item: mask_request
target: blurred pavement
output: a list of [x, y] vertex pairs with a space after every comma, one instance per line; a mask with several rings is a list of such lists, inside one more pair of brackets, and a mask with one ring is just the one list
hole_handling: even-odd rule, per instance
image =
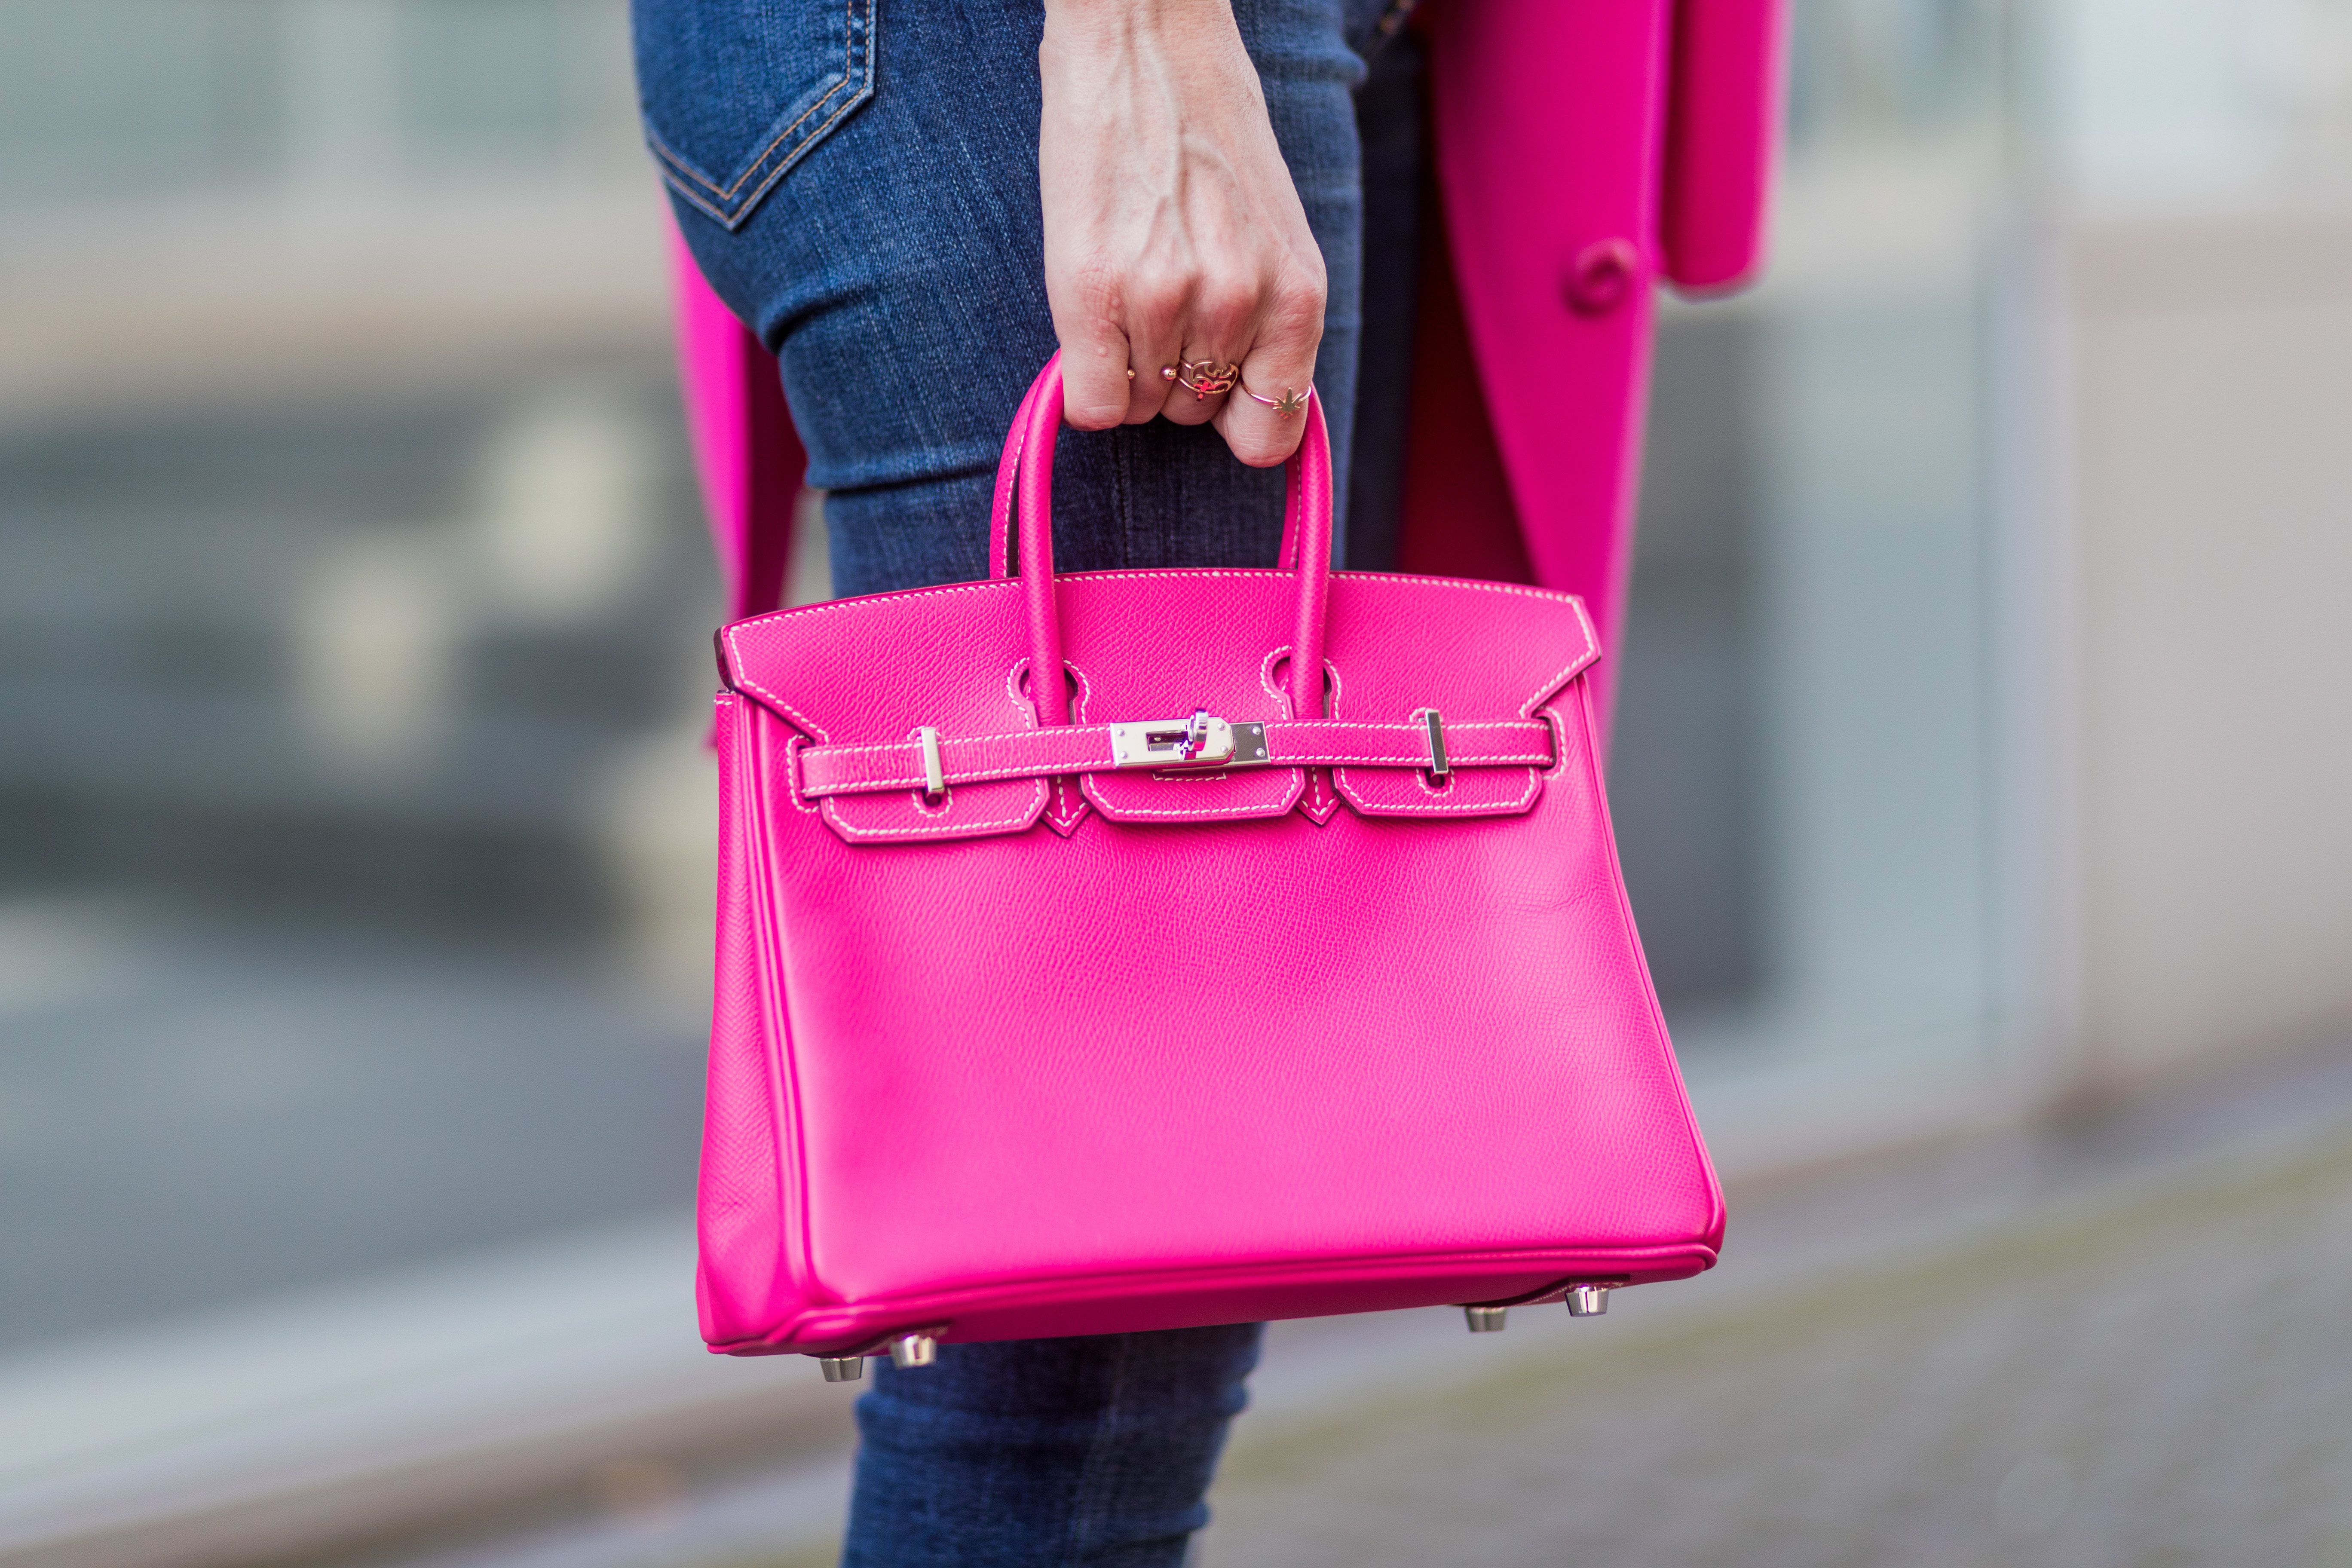
[[[1558, 1308], [1516, 1311], [1506, 1335], [1470, 1337], [1452, 1312], [1424, 1311], [1276, 1325], [1215, 1493], [1199, 1568], [1606, 1563], [1629, 1568], [2318, 1568], [2352, 1563], [2352, 1343], [2342, 1328], [2352, 1292], [2352, 1046], [2339, 1044], [2244, 1075], [2014, 1131], [1737, 1190], [1725, 1266], [1701, 1280], [1621, 1295], [1607, 1319], [1575, 1322]], [[830, 1449], [712, 1488], [613, 1499], [593, 1516], [464, 1548], [311, 1560], [441, 1568], [812, 1568], [833, 1562], [846, 1483], [846, 1431], [835, 1426]]]
[[1790, 1269], [1769, 1289], [1741, 1290], [1738, 1219], [1716, 1303], [1695, 1285], [1679, 1310], [1635, 1296], [1600, 1323], [1557, 1324], [1485, 1374], [1454, 1386], [1244, 1425], [1219, 1487], [1203, 1562], [1213, 1568], [1598, 1563], [1654, 1568], [1958, 1568], [1973, 1565], [2291, 1567], [2352, 1563], [2352, 1342], [2344, 1332], [2352, 1289], [2352, 1123], [2322, 1131], [2233, 1142], [2183, 1167], [2102, 1182], [2046, 1208], [2021, 1201], [2008, 1218], [1966, 1220], [1914, 1240], [1896, 1226], [1843, 1265]]

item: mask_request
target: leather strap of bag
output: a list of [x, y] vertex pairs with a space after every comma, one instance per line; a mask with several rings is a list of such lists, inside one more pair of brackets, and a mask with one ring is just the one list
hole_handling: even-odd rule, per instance
[[[1065, 405], [1058, 352], [1044, 366], [1020, 406], [1000, 463], [992, 520], [991, 568], [993, 578], [1007, 575], [1015, 563], [1009, 547], [1017, 529], [1017, 559], [1030, 625], [1031, 661], [1030, 695], [1042, 726], [1066, 726], [1069, 723], [1068, 693], [1064, 681], [1036, 679], [1035, 671], [1062, 669], [1058, 606], [1054, 590], [1051, 527], [1052, 460]], [[1301, 446], [1289, 461], [1281, 564], [1298, 574], [1297, 610], [1288, 679], [1293, 715], [1319, 717], [1324, 710], [1323, 653], [1330, 564], [1334, 486], [1328, 431], [1318, 397], [1310, 387]]]
[[[1051, 777], [1110, 770], [1122, 765], [1116, 758], [1112, 725], [1049, 728], [977, 737], [939, 737], [937, 743], [942, 783], [950, 785], [1022, 777]], [[1284, 720], [1264, 724], [1268, 756], [1254, 765], [1373, 767], [1429, 770], [1437, 765], [1427, 723]], [[919, 740], [887, 744], [808, 746], [800, 750], [799, 792], [803, 798], [925, 788], [928, 775], [924, 743]], [[1444, 765], [1454, 768], [1553, 765], [1556, 760], [1554, 728], [1542, 719], [1446, 724], [1443, 727]]]
[[[1039, 390], [1055, 366], [1051, 362], [1026, 391], [1014, 416], [995, 480], [992, 515], [990, 579], [1005, 579], [1011, 569], [1012, 504], [1025, 443], [1026, 426]], [[1294, 570], [1304, 505], [1303, 463], [1295, 460], [1286, 464], [1285, 525], [1277, 557], [1278, 569]]]

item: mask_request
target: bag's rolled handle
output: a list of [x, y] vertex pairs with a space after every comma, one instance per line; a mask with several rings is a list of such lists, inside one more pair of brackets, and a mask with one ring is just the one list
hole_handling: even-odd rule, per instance
[[[1062, 670], [1061, 640], [1052, 563], [1051, 481], [1053, 455], [1065, 405], [1058, 352], [1038, 374], [1015, 416], [1000, 465], [992, 515], [991, 577], [1003, 578], [1011, 570], [1008, 547], [1017, 526], [1018, 561], [1030, 626], [1031, 661], [1030, 692], [1041, 726], [1069, 723], [1067, 691], [1063, 680], [1044, 679], [1044, 672]], [[1281, 566], [1297, 568], [1297, 605], [1288, 676], [1293, 718], [1319, 719], [1324, 711], [1323, 659], [1333, 522], [1334, 481], [1327, 426], [1318, 398], [1310, 387], [1305, 413], [1306, 428], [1298, 449], [1289, 460]]]

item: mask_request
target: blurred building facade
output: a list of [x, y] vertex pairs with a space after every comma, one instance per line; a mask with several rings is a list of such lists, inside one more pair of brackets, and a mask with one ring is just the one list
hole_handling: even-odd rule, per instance
[[0, 958], [0, 1053], [14, 1112], [0, 1131], [0, 1225], [16, 1241], [0, 1270], [0, 1347], [95, 1334], [381, 1266], [677, 1208], [693, 1175], [696, 1002], [710, 794], [698, 740], [718, 595], [679, 426], [667, 333], [661, 206], [635, 134], [622, 4], [103, 0], [85, 7], [13, 0], [0, 7], [0, 880], [13, 961]]
[[2020, 477], [2035, 506], [2021, 511], [2016, 596], [2047, 637], [2032, 653], [2056, 679], [2012, 678], [2021, 729], [2042, 770], [2021, 783], [2036, 817], [2045, 1041], [2058, 1070], [2094, 1089], [2309, 1035], [2352, 1013], [2352, 838], [2340, 804], [2352, 743], [2331, 717], [2352, 706], [2352, 664], [2334, 644], [2332, 585], [2352, 566], [2352, 466], [2346, 458], [2352, 392], [2352, 8], [2334, 0], [2136, 6], [2079, 0], [2041, 19], [2035, 46], [2054, 82], [2035, 125], [2042, 163], [2017, 328], [2028, 395]]

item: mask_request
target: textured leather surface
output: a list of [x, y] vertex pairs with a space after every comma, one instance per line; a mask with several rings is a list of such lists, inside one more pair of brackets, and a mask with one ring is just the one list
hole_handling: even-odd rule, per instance
[[[735, 1353], [845, 1351], [918, 1327], [957, 1340], [1087, 1332], [1539, 1295], [1573, 1278], [1670, 1279], [1712, 1265], [1723, 1214], [1636, 941], [1608, 825], [1586, 682], [1598, 644], [1576, 599], [1516, 585], [1328, 573], [1328, 463], [1301, 462], [1300, 572], [1095, 573], [1046, 581], [1027, 470], [1015, 487], [1024, 577], [867, 597], [766, 616], [725, 629], [720, 935], [702, 1226], [706, 1337]], [[1088, 772], [1081, 814], [1063, 776], [971, 779], [929, 804], [919, 789], [803, 794], [807, 757], [866, 744], [895, 767], [919, 725], [962, 743], [1054, 756], [1037, 730], [1184, 716], [1199, 706], [1287, 737], [1297, 762], [1211, 778]], [[1462, 765], [1437, 789], [1416, 752], [1390, 752], [1431, 707], [1470, 752], [1479, 727], [1546, 760]], [[1300, 633], [1320, 642], [1329, 719], [1292, 720]], [[1059, 405], [1040, 395], [1013, 437], [1041, 464]], [[1041, 645], [1066, 661], [1065, 706], [1030, 700]]]

